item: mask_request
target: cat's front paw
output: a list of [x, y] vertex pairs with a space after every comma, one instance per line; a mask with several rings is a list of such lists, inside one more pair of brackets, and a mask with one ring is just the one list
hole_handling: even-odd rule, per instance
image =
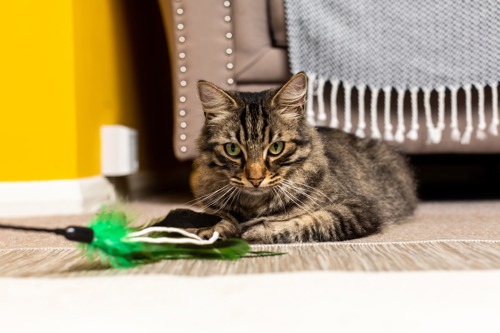
[[[215, 227], [206, 227], [202, 228], [194, 229], [189, 229], [188, 231], [198, 236], [202, 239], [207, 240], [211, 238], [212, 238], [213, 235], [215, 230]], [[219, 234], [219, 238], [225, 239], [223, 238], [225, 237]]]
[[270, 238], [270, 234], [266, 232], [266, 227], [262, 224], [258, 224], [250, 227], [247, 227], [245, 231], [242, 233], [241, 238], [252, 244], [267, 244], [272, 243], [272, 239]]
[[219, 236], [219, 239], [223, 239], [234, 238], [240, 237], [241, 232], [240, 227], [236, 224], [226, 220], [222, 220], [213, 227], [209, 227], [196, 229], [191, 229], [187, 231], [194, 233], [203, 239], [209, 239], [213, 236], [214, 232], [218, 232]]
[[241, 237], [248, 242], [254, 244], [271, 244], [288, 243], [295, 242], [290, 232], [284, 228], [284, 221], [271, 222], [267, 221], [261, 223], [255, 224], [249, 227], [242, 233]]

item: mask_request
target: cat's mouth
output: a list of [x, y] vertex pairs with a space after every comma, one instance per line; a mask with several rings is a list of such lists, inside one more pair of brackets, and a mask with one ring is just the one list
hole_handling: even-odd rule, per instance
[[273, 188], [273, 186], [267, 185], [258, 185], [260, 186], [247, 185], [239, 183], [232, 183], [232, 185], [238, 188], [242, 191], [249, 194], [256, 195], [267, 193]]
[[269, 190], [270, 192], [271, 187], [267, 186], [263, 187], [244, 187], [242, 190], [249, 193], [254, 194], [258, 194], [267, 193]]
[[235, 178], [231, 179], [231, 184], [246, 193], [254, 195], [264, 194], [270, 192], [280, 182], [277, 176], [259, 179]]
[[239, 184], [232, 184], [236, 187], [245, 192], [252, 193], [260, 193], [265, 192], [270, 190], [272, 188], [269, 186], [260, 186], [256, 187], [252, 186], [244, 185], [243, 186]]

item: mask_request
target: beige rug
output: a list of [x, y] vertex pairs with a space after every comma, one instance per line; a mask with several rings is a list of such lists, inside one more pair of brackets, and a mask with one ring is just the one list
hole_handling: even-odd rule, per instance
[[[254, 246], [254, 250], [267, 250], [287, 252], [281, 256], [242, 259], [237, 261], [211, 261], [189, 260], [165, 261], [128, 270], [109, 269], [101, 265], [86, 262], [74, 244], [56, 236], [1, 230], [0, 235], [0, 276], [49, 276], [53, 277], [70, 276], [118, 275], [139, 274], [167, 274], [197, 276], [312, 271], [397, 271], [495, 269], [500, 269], [500, 202], [470, 202], [424, 203], [420, 205], [414, 217], [405, 223], [393, 226], [379, 234], [349, 242], [334, 243]], [[172, 208], [182, 206], [183, 198], [159, 198], [154, 200], [132, 203], [130, 208], [139, 215], [142, 222], [165, 214]], [[90, 215], [20, 219], [0, 219], [0, 223], [13, 223], [21, 225], [60, 227], [71, 225], [86, 225]]]

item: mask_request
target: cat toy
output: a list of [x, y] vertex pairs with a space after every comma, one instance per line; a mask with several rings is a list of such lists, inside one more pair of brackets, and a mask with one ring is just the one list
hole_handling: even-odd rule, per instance
[[68, 240], [80, 243], [80, 247], [89, 259], [93, 260], [97, 257], [102, 263], [107, 263], [116, 268], [128, 268], [167, 259], [208, 259], [233, 260], [248, 256], [265, 256], [282, 254], [277, 252], [257, 251], [252, 251], [248, 243], [242, 239], [234, 238], [222, 240], [218, 240], [219, 235], [216, 231], [210, 239], [205, 240], [194, 234], [180, 228], [196, 228], [212, 226], [222, 219], [218, 216], [197, 212], [187, 209], [177, 209], [172, 211], [164, 218], [153, 225], [144, 229], [132, 227], [126, 214], [122, 211], [105, 207], [96, 214], [87, 227], [81, 226], [71, 226], [64, 228], [42, 228], [7, 225], [0, 224], [0, 229], [7, 229], [36, 232], [51, 233], [63, 236]]

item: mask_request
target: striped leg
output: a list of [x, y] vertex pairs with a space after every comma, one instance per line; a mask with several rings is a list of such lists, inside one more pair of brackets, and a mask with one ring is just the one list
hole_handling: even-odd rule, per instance
[[244, 223], [242, 226], [242, 238], [252, 243], [271, 244], [278, 243], [312, 242], [341, 241], [366, 236], [378, 231], [381, 227], [380, 218], [374, 211], [365, 205], [351, 202], [352, 203], [334, 204], [326, 209], [303, 215], [284, 221], [274, 221], [264, 220], [259, 223], [253, 223], [247, 227]]

